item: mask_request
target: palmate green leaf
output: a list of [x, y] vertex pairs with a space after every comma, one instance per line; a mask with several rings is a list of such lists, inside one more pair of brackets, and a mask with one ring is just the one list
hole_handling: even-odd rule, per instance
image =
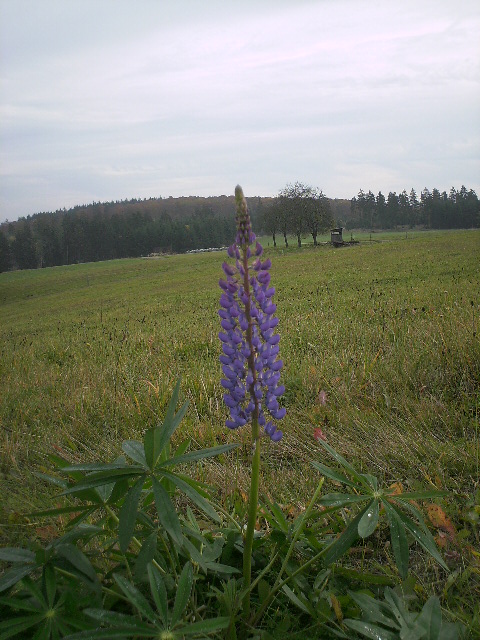
[[130, 469], [131, 467], [124, 461], [117, 461], [119, 462], [107, 463], [98, 462], [94, 463], [82, 463], [68, 466], [63, 468], [62, 471], [66, 473], [73, 471], [79, 471], [90, 474], [102, 472], [103, 473], [110, 471], [121, 469]]
[[0, 560], [8, 562], [17, 563], [35, 563], [35, 555], [32, 551], [25, 549], [21, 548], [9, 547], [0, 548]]
[[[40, 623], [44, 620], [44, 613], [18, 617], [11, 619], [0, 621], [0, 640], [6, 640], [31, 628]], [[24, 636], [24, 638], [32, 636]]]
[[434, 498], [442, 497], [447, 496], [450, 492], [439, 490], [424, 490], [426, 491], [407, 492], [403, 493], [399, 493], [392, 494], [392, 498], [402, 501], [419, 500]]
[[268, 523], [273, 527], [277, 528], [285, 534], [287, 534], [289, 530], [289, 524], [283, 512], [277, 503], [274, 502], [270, 503], [267, 499], [263, 508], [264, 511], [263, 514]]
[[442, 615], [440, 602], [437, 596], [431, 596], [425, 604], [415, 622], [415, 627], [422, 630], [425, 635], [420, 637], [424, 637], [428, 640], [439, 640], [442, 623]]
[[147, 468], [149, 468], [145, 457], [144, 446], [141, 442], [134, 440], [128, 440], [122, 442], [122, 449], [126, 455], [132, 459], [135, 462]]
[[82, 524], [91, 514], [98, 510], [99, 506], [95, 505], [82, 511], [74, 518], [68, 521], [67, 528], [72, 529], [78, 530], [78, 525]]
[[16, 584], [23, 578], [33, 571], [39, 565], [35, 564], [30, 564], [26, 565], [19, 565], [15, 566], [8, 570], [0, 576], [0, 592], [4, 591]]
[[157, 548], [157, 531], [155, 530], [144, 540], [135, 562], [135, 577], [137, 581], [142, 579], [147, 571], [147, 568], [154, 558]]
[[66, 640], [97, 640], [97, 638], [113, 639], [120, 638], [159, 638], [159, 629], [148, 624], [142, 621], [137, 617], [117, 612], [101, 609], [87, 608], [84, 613], [94, 620], [109, 626], [107, 629], [101, 629], [87, 630], [67, 636]]
[[371, 623], [360, 621], [361, 620], [345, 619], [344, 624], [361, 635], [372, 640], [399, 640], [398, 632], [385, 629], [382, 627]]
[[42, 580], [44, 587], [44, 592], [46, 596], [46, 601], [49, 608], [52, 608], [54, 603], [56, 591], [56, 583], [55, 572], [51, 564], [47, 564], [43, 570]]
[[183, 568], [178, 583], [170, 624], [172, 628], [178, 623], [189, 601], [193, 583], [193, 569], [191, 563], [187, 562]]
[[344, 475], [335, 470], [332, 469], [321, 463], [316, 462], [315, 460], [310, 463], [323, 475], [337, 482], [344, 484], [353, 488], [360, 489], [360, 485], [352, 481]]
[[356, 481], [363, 485], [365, 484], [365, 482], [361, 475], [354, 468], [350, 463], [331, 447], [328, 443], [323, 440], [318, 441], [325, 450], [345, 469], [349, 472]]
[[350, 521], [350, 522], [346, 528], [342, 533], [327, 549], [323, 558], [326, 565], [330, 565], [340, 558], [351, 547], [358, 537], [358, 524], [368, 508], [366, 507], [360, 511], [354, 519]]
[[161, 467], [165, 467], [182, 464], [193, 462], [207, 458], [220, 455], [239, 447], [239, 444], [227, 444], [214, 447], [194, 451], [187, 454], [175, 456], [161, 463]]
[[70, 564], [87, 577], [93, 583], [97, 583], [99, 587], [98, 578], [95, 570], [88, 558], [78, 547], [72, 544], [60, 544], [55, 547], [58, 554], [65, 558]]
[[[30, 512], [32, 513], [26, 514], [30, 517], [38, 517], [53, 516], [71, 513], [79, 513], [88, 511], [93, 508], [89, 505], [74, 505], [65, 507], [48, 509], [40, 511]], [[1, 558], [1, 550], [0, 551], [0, 560]], [[95, 505], [94, 509], [98, 508]]]
[[160, 451], [162, 451], [170, 440], [173, 434], [180, 424], [184, 417], [186, 413], [189, 404], [187, 400], [175, 415], [170, 419], [166, 417], [162, 426], [161, 431], [160, 447]]
[[162, 470], [163, 476], [167, 478], [190, 498], [195, 505], [213, 520], [216, 522], [221, 522], [220, 518], [210, 503], [203, 497], [201, 495], [198, 490], [193, 487], [187, 482], [176, 474]]
[[369, 622], [378, 623], [393, 630], [400, 629], [399, 625], [392, 617], [388, 615], [391, 612], [388, 606], [382, 601], [380, 601], [364, 593], [349, 592], [350, 597], [359, 605], [368, 621]]
[[76, 484], [63, 491], [60, 495], [75, 494], [80, 494], [87, 489], [118, 482], [125, 479], [132, 479], [145, 474], [145, 469], [141, 467], [132, 465], [116, 469], [105, 472], [94, 473], [84, 478]]
[[414, 614], [409, 613], [404, 601], [392, 588], [386, 588], [384, 593], [385, 601], [389, 606], [393, 615], [396, 619], [399, 626], [408, 627], [410, 622], [414, 619]]
[[59, 487], [63, 489], [68, 486], [67, 480], [58, 478], [40, 472], [35, 471], [31, 473], [36, 477], [49, 483]]
[[28, 611], [36, 613], [39, 611], [40, 605], [31, 599], [15, 598], [10, 595], [7, 597], [0, 597], [0, 604], [5, 605], [16, 611]]
[[408, 572], [409, 550], [408, 541], [405, 528], [395, 509], [393, 508], [388, 500], [383, 500], [382, 503], [384, 507], [389, 526], [393, 552], [397, 568], [402, 579], [406, 578]]
[[378, 523], [379, 515], [379, 501], [375, 498], [367, 507], [367, 509], [358, 524], [358, 532], [360, 537], [366, 538], [372, 534], [376, 528]]
[[161, 426], [157, 426], [147, 430], [144, 435], [144, 441], [143, 445], [144, 451], [144, 457], [147, 465], [150, 470], [154, 469], [161, 452], [160, 444], [161, 442]]
[[119, 519], [118, 534], [120, 549], [124, 554], [127, 550], [132, 537], [136, 522], [139, 502], [143, 487], [145, 476], [141, 476], [130, 489], [127, 494], [125, 500], [119, 513]]
[[153, 623], [157, 622], [155, 613], [146, 599], [140, 591], [122, 575], [114, 574], [114, 579], [129, 601], [139, 612], [143, 616]]
[[201, 634], [203, 638], [204, 636], [219, 631], [228, 627], [230, 623], [230, 617], [218, 617], [193, 623], [181, 628], [180, 632], [182, 636], [187, 636]]
[[305, 613], [311, 616], [316, 615], [311, 605], [305, 598], [301, 598], [298, 596], [285, 584], [282, 588], [283, 591], [287, 596], [292, 603], [298, 608]]
[[147, 569], [148, 573], [151, 593], [158, 611], [160, 615], [162, 622], [165, 627], [168, 627], [169, 622], [168, 615], [168, 599], [165, 584], [162, 576], [157, 568], [153, 564], [149, 564]]
[[340, 493], [332, 493], [324, 495], [320, 498], [319, 503], [326, 506], [331, 507], [339, 508], [344, 506], [367, 501], [372, 499], [370, 495], [356, 495]]
[[183, 544], [183, 536], [180, 522], [175, 508], [168, 493], [157, 479], [158, 478], [152, 477], [152, 487], [159, 521], [176, 544], [181, 547]]
[[141, 635], [135, 634], [135, 630], [129, 626], [122, 627], [118, 626], [114, 628], [104, 629], [98, 629], [82, 631], [65, 637], [64, 640], [130, 640], [133, 638], [158, 638], [158, 629], [155, 630], [145, 625], [142, 631]]
[[416, 523], [406, 515], [394, 504], [390, 502], [392, 509], [394, 509], [405, 528], [410, 532], [415, 539], [445, 570], [449, 571], [448, 567], [439, 553], [434, 540], [428, 529], [422, 527]]
[[144, 439], [144, 448], [146, 461], [150, 469], [154, 469], [162, 452], [170, 441], [171, 437], [183, 418], [189, 403], [185, 403], [178, 413], [175, 416], [175, 409], [178, 401], [180, 386], [180, 378], [179, 378], [173, 391], [166, 413], [163, 424], [148, 430], [145, 434]]

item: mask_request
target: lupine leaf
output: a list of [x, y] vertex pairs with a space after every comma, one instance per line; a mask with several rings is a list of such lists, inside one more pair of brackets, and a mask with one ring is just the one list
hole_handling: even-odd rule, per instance
[[403, 524], [413, 536], [415, 539], [444, 569], [449, 570], [445, 562], [439, 553], [434, 540], [427, 528], [423, 529], [416, 523], [407, 516], [395, 505], [391, 503], [392, 507], [396, 512]]
[[[82, 505], [74, 505], [65, 507], [48, 509], [46, 510], [33, 512], [28, 514], [29, 516], [42, 517], [46, 516], [59, 515], [69, 513], [75, 513], [89, 511], [91, 508], [90, 504], [86, 506]], [[2, 549], [0, 549], [0, 560], [1, 558]]]
[[161, 430], [161, 435], [159, 445], [160, 452], [162, 451], [170, 440], [173, 434], [180, 424], [187, 410], [188, 406], [188, 401], [184, 403], [184, 404], [171, 420], [167, 421], [166, 417]]
[[175, 456], [161, 463], [161, 466], [164, 467], [192, 462], [210, 457], [216, 456], [227, 452], [237, 448], [240, 444], [228, 444], [220, 446], [202, 449], [188, 453], [183, 455]]
[[[135, 632], [138, 627], [134, 628], [130, 626], [120, 627], [121, 626], [115, 628], [87, 630], [70, 635], [64, 640], [128, 640], [132, 638], [132, 636], [140, 637]], [[142, 633], [141, 637], [145, 638], [158, 638], [158, 630], [155, 630], [150, 627], [145, 626], [141, 631]]]
[[442, 615], [440, 602], [437, 596], [431, 596], [427, 601], [422, 609], [422, 610], [415, 622], [415, 626], [422, 629], [427, 633], [425, 637], [429, 640], [437, 640], [440, 636], [440, 632], [442, 625]]
[[45, 587], [45, 591], [47, 604], [49, 608], [53, 607], [55, 597], [56, 589], [56, 585], [55, 572], [51, 564], [47, 564], [43, 570], [43, 580]]
[[36, 565], [32, 564], [27, 565], [20, 565], [13, 567], [5, 572], [0, 577], [0, 592], [4, 591], [14, 585], [31, 572], [35, 569]]
[[341, 557], [353, 544], [358, 537], [358, 524], [366, 511], [367, 507], [361, 510], [354, 519], [350, 521], [350, 522], [346, 528], [342, 533], [330, 546], [323, 557], [324, 562], [328, 565], [331, 564]]
[[292, 603], [296, 606], [301, 610], [311, 616], [315, 614], [314, 613], [311, 606], [308, 606], [309, 603], [303, 599], [301, 599], [285, 584], [282, 589]]
[[103, 463], [99, 462], [95, 463], [83, 463], [67, 466], [62, 469], [63, 472], [78, 471], [89, 473], [98, 473], [100, 472], [105, 473], [109, 471], [121, 469], [131, 469], [130, 465], [126, 464], [125, 461], [118, 461], [120, 462], [107, 463]]
[[180, 619], [186, 607], [189, 600], [193, 583], [193, 569], [191, 563], [187, 562], [183, 568], [178, 583], [171, 619], [171, 626], [174, 627]]
[[[34, 471], [33, 475], [38, 478], [61, 488], [65, 488], [68, 486], [68, 482], [64, 479], [57, 478], [43, 473]], [[80, 478], [82, 474], [78, 474]]]
[[39, 613], [41, 614], [18, 617], [17, 618], [0, 621], [0, 640], [6, 640], [36, 625], [44, 620], [44, 613]]
[[434, 498], [440, 497], [448, 495], [448, 491], [436, 490], [427, 490], [421, 491], [400, 493], [392, 494], [396, 501], [397, 500], [403, 501], [406, 500], [418, 500]]
[[121, 575], [115, 573], [114, 578], [116, 582], [130, 602], [137, 610], [151, 622], [155, 623], [156, 619], [156, 616], [149, 603], [140, 591], [131, 583]]
[[144, 450], [144, 446], [141, 442], [134, 440], [127, 440], [122, 443], [122, 449], [125, 453], [128, 456], [135, 462], [147, 468], [147, 463]]
[[218, 618], [209, 619], [193, 623], [181, 628], [181, 632], [182, 636], [202, 634], [208, 634], [227, 628], [230, 623], [230, 617], [216, 617]]
[[317, 440], [326, 450], [344, 469], [348, 470], [355, 479], [362, 484], [364, 484], [361, 474], [358, 473], [350, 463], [331, 447], [328, 443], [323, 440]]
[[98, 579], [95, 570], [85, 554], [76, 546], [72, 544], [62, 544], [57, 546], [56, 547], [57, 553], [64, 557], [69, 563], [86, 576], [94, 583], [98, 583]]
[[125, 553], [130, 543], [134, 530], [137, 517], [138, 506], [145, 478], [143, 475], [130, 489], [126, 496], [126, 497], [119, 514], [119, 519], [118, 534], [121, 552]]
[[321, 497], [319, 501], [320, 504], [338, 508], [348, 504], [352, 504], [357, 503], [364, 502], [371, 499], [371, 495], [356, 495], [340, 493], [330, 493], [332, 494], [327, 494]]
[[381, 502], [383, 504], [389, 525], [393, 552], [394, 554], [396, 565], [401, 577], [404, 579], [407, 575], [408, 571], [409, 551], [408, 540], [406, 534], [405, 528], [395, 509], [393, 508], [388, 500], [385, 500]]
[[345, 625], [364, 636], [372, 640], [398, 640], [398, 632], [389, 631], [377, 625], [358, 620], [348, 619], [343, 621]]
[[87, 476], [75, 485], [63, 491], [60, 495], [80, 493], [86, 489], [117, 482], [123, 479], [135, 478], [137, 476], [145, 474], [145, 469], [131, 465], [124, 468], [115, 469], [104, 473], [97, 473]]
[[220, 523], [220, 518], [209, 502], [201, 496], [199, 492], [188, 483], [177, 475], [166, 471], [162, 471], [163, 475], [179, 488], [182, 491], [205, 513], [213, 520]]
[[161, 452], [160, 446], [161, 434], [161, 427], [157, 426], [149, 429], [145, 432], [143, 445], [144, 449], [144, 456], [146, 463], [151, 470], [153, 470]]
[[332, 469], [321, 463], [315, 462], [317, 461], [312, 461], [312, 465], [325, 476], [337, 482], [359, 489], [360, 485], [352, 481], [344, 475], [335, 470]]
[[155, 530], [144, 540], [141, 548], [137, 556], [135, 564], [135, 577], [137, 581], [142, 578], [147, 570], [147, 566], [151, 563], [154, 558], [157, 548], [157, 531]]
[[31, 563], [35, 562], [35, 555], [32, 551], [25, 549], [21, 548], [9, 547], [0, 548], [0, 560], [8, 562], [17, 563]]
[[167, 593], [164, 581], [158, 569], [154, 565], [149, 564], [147, 569], [149, 578], [151, 593], [164, 626], [168, 628], [168, 602]]
[[183, 542], [183, 535], [179, 519], [175, 508], [168, 493], [157, 479], [158, 478], [152, 477], [152, 485], [158, 517], [160, 522], [172, 539], [177, 545], [182, 546]]
[[378, 523], [379, 515], [379, 501], [375, 498], [367, 507], [367, 509], [362, 517], [359, 522], [358, 527], [358, 532], [360, 537], [366, 538], [372, 534], [376, 528]]
[[17, 610], [21, 610], [33, 612], [38, 612], [40, 604], [32, 602], [32, 599], [15, 598], [10, 595], [7, 597], [0, 597], [0, 604], [8, 606], [12, 609]]
[[354, 601], [358, 604], [370, 622], [375, 622], [394, 629], [398, 629], [399, 627], [396, 621], [386, 615], [389, 611], [388, 606], [382, 601], [380, 601], [364, 593], [349, 592], [349, 594]]

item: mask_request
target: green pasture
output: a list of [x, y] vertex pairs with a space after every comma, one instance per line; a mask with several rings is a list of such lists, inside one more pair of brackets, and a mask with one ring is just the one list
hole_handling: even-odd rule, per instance
[[[451, 493], [443, 505], [463, 533], [460, 563], [472, 562], [469, 575], [478, 571], [466, 550], [478, 543], [479, 490], [480, 338], [480, 231], [379, 234], [356, 237], [360, 244], [336, 249], [328, 245], [297, 247], [293, 237], [287, 251], [280, 236], [275, 250], [270, 239], [263, 238], [267, 253], [272, 259], [272, 281], [276, 288], [287, 417], [281, 422], [285, 437], [279, 445], [265, 441], [261, 491], [296, 509], [302, 509], [318, 483], [307, 460], [321, 456], [313, 431], [320, 426], [328, 441], [345, 456], [388, 481], [412, 488], [423, 486], [446, 489]], [[177, 378], [182, 375], [182, 395], [190, 401], [183, 438], [190, 438], [194, 447], [240, 440], [244, 446], [232, 457], [196, 467], [197, 476], [217, 486], [219, 498], [225, 501], [248, 486], [250, 452], [248, 431], [228, 432], [224, 427], [226, 411], [221, 398], [217, 310], [223, 253], [215, 252], [86, 264], [0, 274], [0, 536], [3, 542], [28, 538], [42, 525], [24, 514], [44, 504], [48, 489], [32, 472], [50, 472], [48, 454], [59, 450], [73, 461], [111, 458], [119, 454], [122, 438], [137, 438], [161, 416]], [[321, 403], [320, 392], [326, 392], [326, 404]]]

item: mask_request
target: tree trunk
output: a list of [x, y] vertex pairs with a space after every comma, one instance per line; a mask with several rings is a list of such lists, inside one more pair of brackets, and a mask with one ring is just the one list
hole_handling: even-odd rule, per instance
[[317, 246], [318, 242], [317, 244], [317, 235], [316, 233], [312, 233], [313, 240], [314, 244], [314, 246]]
[[297, 233], [297, 237], [298, 247], [301, 248], [301, 237], [300, 233]]
[[286, 248], [288, 248], [288, 244], [287, 235], [285, 231], [284, 234], [284, 239]]
[[276, 248], [276, 235], [274, 231], [272, 235], [273, 243], [274, 248]]

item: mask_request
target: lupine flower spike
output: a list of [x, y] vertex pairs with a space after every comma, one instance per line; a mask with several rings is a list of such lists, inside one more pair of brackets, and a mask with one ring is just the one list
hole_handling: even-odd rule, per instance
[[278, 399], [286, 390], [280, 383], [280, 371], [283, 365], [282, 360], [278, 359], [280, 337], [275, 331], [279, 320], [274, 315], [277, 307], [273, 301], [275, 290], [270, 284], [271, 259], [261, 260], [263, 249], [252, 230], [246, 201], [241, 187], [237, 186], [235, 191], [237, 232], [235, 241], [228, 249], [228, 255], [235, 263], [223, 262], [223, 268], [226, 278], [219, 281], [222, 292], [219, 311], [222, 329], [219, 335], [224, 353], [220, 356], [224, 377], [220, 382], [225, 389], [224, 400], [230, 412], [230, 417], [226, 422], [227, 428], [236, 429], [252, 421], [256, 422], [273, 441], [279, 441], [283, 435], [275, 423], [285, 416], [286, 410], [280, 407]]

